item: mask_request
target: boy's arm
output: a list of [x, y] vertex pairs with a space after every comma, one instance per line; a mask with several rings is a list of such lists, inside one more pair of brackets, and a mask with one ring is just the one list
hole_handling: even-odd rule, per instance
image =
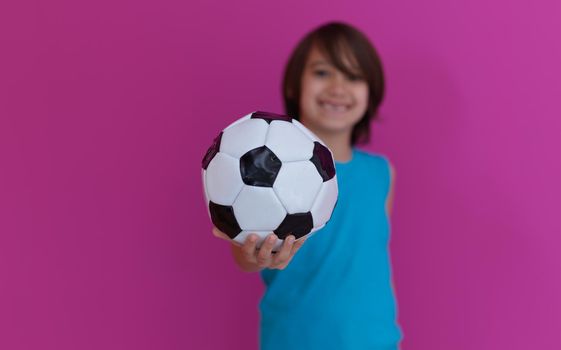
[[386, 211], [389, 217], [390, 216], [391, 216], [393, 210], [394, 194], [394, 187], [395, 171], [393, 167], [390, 162], [389, 166], [390, 172], [390, 182], [389, 189], [386, 201]]

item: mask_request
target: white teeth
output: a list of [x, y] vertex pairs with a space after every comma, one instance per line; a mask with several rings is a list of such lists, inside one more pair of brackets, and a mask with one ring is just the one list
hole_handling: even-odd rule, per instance
[[328, 103], [322, 103], [322, 106], [327, 110], [337, 112], [345, 112], [348, 108], [347, 106], [343, 105], [336, 105]]

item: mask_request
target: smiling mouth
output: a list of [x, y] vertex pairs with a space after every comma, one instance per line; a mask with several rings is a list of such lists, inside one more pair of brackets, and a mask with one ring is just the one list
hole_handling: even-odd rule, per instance
[[346, 104], [336, 104], [323, 101], [319, 101], [319, 106], [328, 111], [335, 112], [345, 112], [349, 110], [350, 106]]

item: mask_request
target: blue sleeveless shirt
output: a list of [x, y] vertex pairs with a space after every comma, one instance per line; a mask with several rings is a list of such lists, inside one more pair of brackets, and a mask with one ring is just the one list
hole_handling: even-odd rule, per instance
[[338, 201], [330, 221], [326, 226], [309, 237], [284, 270], [263, 270], [260, 274], [267, 288], [260, 303], [261, 322], [260, 327], [260, 342], [262, 350], [335, 349], [339, 350], [354, 349], [397, 349], [402, 336], [397, 320], [397, 310], [392, 281], [390, 260], [388, 248], [390, 229], [385, 207], [391, 179], [388, 160], [384, 157], [353, 149], [353, 157], [349, 162], [336, 164], [339, 192]]

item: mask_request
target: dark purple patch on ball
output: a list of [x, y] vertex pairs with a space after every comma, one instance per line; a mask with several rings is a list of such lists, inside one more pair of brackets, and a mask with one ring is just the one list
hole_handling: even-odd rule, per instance
[[282, 164], [278, 157], [268, 148], [265, 146], [261, 146], [245, 153], [240, 159], [240, 170], [243, 182], [248, 185], [252, 186], [267, 187], [272, 187], [280, 169]]
[[208, 149], [202, 161], [202, 168], [206, 170], [209, 164], [214, 157], [219, 151], [221, 142], [221, 138], [224, 132], [220, 132], [220, 133], [214, 140], [212, 144]]
[[335, 176], [335, 168], [331, 153], [325, 146], [320, 143], [316, 141], [314, 144], [313, 156], [310, 160], [315, 166], [322, 178], [324, 182], [327, 181]]
[[311, 213], [307, 211], [307, 213], [288, 214], [283, 221], [279, 226], [274, 232], [280, 239], [285, 239], [289, 235], [294, 235], [297, 239], [302, 237], [308, 234], [312, 230], [313, 226], [313, 219]]
[[231, 206], [226, 206], [217, 204], [210, 201], [209, 204], [209, 208], [213, 224], [221, 231], [225, 233], [232, 239], [233, 239], [242, 231], [235, 217], [233, 209]]
[[266, 122], [270, 124], [272, 120], [280, 120], [288, 122], [292, 122], [292, 118], [288, 116], [284, 115], [276, 114], [268, 112], [257, 111], [257, 112], [252, 113], [251, 119], [262, 119], [266, 121]]

